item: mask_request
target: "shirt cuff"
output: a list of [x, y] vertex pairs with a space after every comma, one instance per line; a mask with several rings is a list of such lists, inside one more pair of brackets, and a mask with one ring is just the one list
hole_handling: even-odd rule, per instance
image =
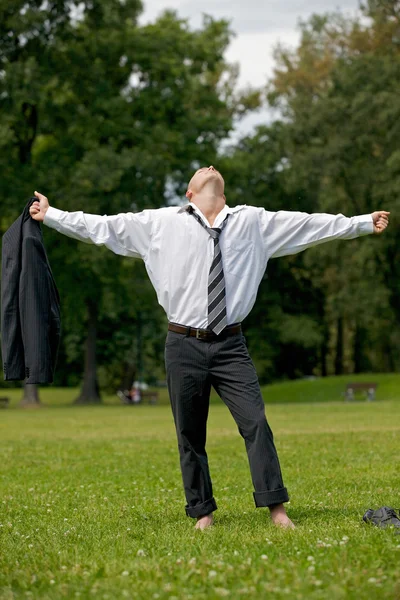
[[51, 206], [50, 205], [48, 209], [46, 212], [43, 222], [45, 225], [51, 228], [58, 230], [60, 229], [60, 223], [61, 217], [64, 212], [64, 211], [55, 208]]
[[354, 217], [358, 225], [358, 227], [359, 235], [363, 235], [372, 234], [374, 231], [374, 227], [373, 223], [372, 216], [371, 214], [363, 214], [365, 215], [361, 215]]

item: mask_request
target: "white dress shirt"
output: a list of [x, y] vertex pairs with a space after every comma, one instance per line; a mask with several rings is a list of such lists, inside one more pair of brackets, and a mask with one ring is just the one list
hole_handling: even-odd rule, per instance
[[[164, 308], [169, 321], [192, 327], [207, 328], [208, 275], [214, 252], [213, 239], [184, 206], [147, 210], [137, 213], [124, 213], [112, 216], [102, 216], [76, 212], [67, 212], [49, 207], [44, 219], [45, 224], [70, 237], [89, 243], [106, 246], [116, 254], [143, 259], [150, 279], [156, 291], [159, 304]], [[342, 215], [312, 214], [285, 211], [271, 212], [259, 207], [243, 205], [232, 208], [225, 206], [213, 223], [213, 227], [218, 227], [229, 213], [229, 218], [220, 238], [220, 242], [226, 286], [227, 324], [242, 322], [249, 313], [255, 302], [258, 288], [270, 258], [297, 253], [309, 247], [335, 239], [350, 239], [373, 232], [373, 223], [371, 214], [348, 218]], [[195, 210], [209, 227], [209, 222], [198, 208], [192, 204]]]

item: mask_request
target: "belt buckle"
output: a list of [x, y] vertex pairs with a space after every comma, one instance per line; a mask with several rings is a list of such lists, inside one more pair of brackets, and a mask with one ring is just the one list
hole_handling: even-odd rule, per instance
[[196, 339], [202, 340], [206, 340], [209, 332], [206, 330], [201, 329], [197, 329], [196, 334]]

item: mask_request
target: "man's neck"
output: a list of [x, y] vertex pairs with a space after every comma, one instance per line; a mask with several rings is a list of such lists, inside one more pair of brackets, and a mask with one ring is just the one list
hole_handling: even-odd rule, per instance
[[219, 196], [212, 194], [199, 193], [194, 196], [191, 201], [200, 209], [202, 213], [207, 219], [211, 227], [212, 227], [217, 216], [223, 209], [226, 204], [225, 196]]

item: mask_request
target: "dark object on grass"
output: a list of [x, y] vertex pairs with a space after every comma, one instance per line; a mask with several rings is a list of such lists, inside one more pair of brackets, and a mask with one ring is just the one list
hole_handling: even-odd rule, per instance
[[9, 403], [9, 401], [8, 397], [0, 397], [0, 408], [4, 408], [8, 407]]
[[370, 509], [367, 510], [363, 517], [363, 521], [374, 525], [381, 528], [393, 527], [397, 529], [396, 533], [400, 535], [400, 520], [394, 509], [390, 507], [385, 507], [380, 508], [376, 510]]

